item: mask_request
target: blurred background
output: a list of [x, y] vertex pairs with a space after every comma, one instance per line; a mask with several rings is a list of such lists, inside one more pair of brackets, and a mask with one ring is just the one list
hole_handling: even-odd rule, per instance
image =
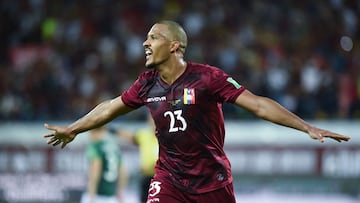
[[[225, 114], [227, 135], [225, 148], [231, 160], [235, 178], [234, 184], [239, 202], [360, 202], [360, 139], [357, 135], [360, 131], [360, 0], [332, 0], [314, 1], [279, 0], [275, 1], [263, 0], [252, 1], [226, 0], [193, 1], [187, 0], [134, 0], [130, 1], [114, 0], [70, 0], [56, 1], [34, 0], [1, 0], [0, 5], [0, 202], [77, 202], [79, 195], [85, 189], [87, 164], [84, 149], [88, 140], [86, 135], [80, 137], [64, 151], [48, 147], [42, 136], [47, 132], [43, 127], [44, 121], [53, 124], [67, 124], [85, 114], [99, 102], [119, 95], [134, 81], [139, 73], [145, 70], [144, 65], [145, 59], [142, 44], [150, 27], [158, 20], [167, 19], [178, 21], [187, 31], [189, 43], [186, 55], [186, 60], [210, 64], [221, 68], [254, 93], [274, 99], [291, 111], [317, 125], [352, 137], [351, 142], [338, 144], [330, 140], [323, 144], [316, 143], [303, 134], [258, 120], [242, 109], [226, 104], [223, 108]], [[120, 141], [130, 173], [129, 202], [137, 202], [137, 192], [138, 149]], [[135, 130], [145, 125], [146, 109], [140, 109], [112, 122], [114, 126]]]

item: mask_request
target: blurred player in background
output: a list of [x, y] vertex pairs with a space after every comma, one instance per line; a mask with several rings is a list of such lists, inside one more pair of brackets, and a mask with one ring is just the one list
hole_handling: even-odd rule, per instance
[[[160, 21], [152, 26], [143, 44], [145, 51], [146, 59], [145, 66], [150, 70], [140, 74], [131, 87], [116, 98], [102, 102], [86, 115], [68, 126], [53, 126], [45, 124], [46, 128], [53, 131], [43, 136], [49, 139], [48, 144], [65, 146], [73, 140], [78, 134], [105, 124], [119, 116], [139, 108], [145, 105], [154, 119], [159, 146], [159, 158], [156, 164], [154, 177], [149, 188], [148, 202], [177, 203], [195, 202], [200, 203], [221, 202], [232, 203], [236, 202], [233, 187], [233, 180], [230, 163], [224, 151], [225, 130], [222, 103], [232, 103], [251, 112], [259, 118], [307, 133], [311, 138], [324, 142], [325, 138], [330, 138], [339, 142], [348, 141], [350, 137], [342, 135], [318, 128], [306, 122], [271, 99], [253, 94], [229, 75], [219, 68], [208, 65], [196, 63], [184, 60], [184, 55], [187, 44], [187, 35], [183, 29], [178, 23], [171, 21]], [[246, 136], [246, 132], [238, 132], [240, 136]]]
[[147, 199], [150, 182], [154, 175], [154, 169], [156, 162], [158, 158], [158, 144], [157, 139], [155, 135], [155, 127], [154, 122], [150, 114], [147, 118], [147, 123], [148, 127], [140, 128], [134, 132], [122, 129], [117, 130], [113, 128], [110, 128], [111, 133], [118, 135], [121, 139], [126, 140], [137, 146], [139, 148], [141, 177], [140, 178], [140, 199], [142, 203], [145, 203]]
[[127, 184], [127, 173], [123, 165], [121, 152], [118, 143], [109, 136], [107, 136], [107, 130], [105, 126], [98, 128], [90, 131], [90, 142], [87, 148], [86, 153], [89, 160], [88, 180], [87, 191], [83, 195], [81, 199], [81, 203], [122, 203], [123, 192]]

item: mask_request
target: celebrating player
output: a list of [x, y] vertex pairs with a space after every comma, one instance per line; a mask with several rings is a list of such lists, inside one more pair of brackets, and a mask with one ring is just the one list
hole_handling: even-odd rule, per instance
[[73, 140], [78, 134], [103, 125], [120, 116], [145, 105], [154, 119], [159, 147], [159, 157], [155, 167], [155, 174], [149, 189], [148, 202], [178, 203], [191, 202], [205, 203], [212, 202], [235, 202], [230, 164], [223, 149], [225, 136], [224, 119], [222, 111], [222, 103], [232, 103], [253, 113], [260, 118], [271, 122], [307, 133], [311, 138], [324, 142], [327, 137], [339, 142], [348, 141], [350, 137], [335, 133], [315, 127], [287, 110], [271, 99], [255, 95], [222, 70], [213, 66], [185, 61], [184, 56], [187, 45], [187, 35], [183, 29], [178, 23], [171, 21], [160, 21], [152, 26], [143, 45], [145, 50], [147, 71], [141, 73], [130, 88], [114, 99], [102, 102], [86, 115], [68, 126], [53, 126], [45, 124], [46, 128], [52, 131], [44, 137], [49, 138], [48, 144], [65, 146]]

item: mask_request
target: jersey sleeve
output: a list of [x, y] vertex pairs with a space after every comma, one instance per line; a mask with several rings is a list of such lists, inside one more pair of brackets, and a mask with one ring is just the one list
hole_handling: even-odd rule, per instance
[[135, 109], [140, 107], [144, 104], [140, 96], [139, 98], [139, 92], [142, 90], [143, 86], [144, 83], [142, 81], [144, 80], [143, 75], [140, 75], [137, 79], [127, 90], [122, 93], [121, 97], [124, 104], [130, 107]]
[[214, 96], [217, 100], [221, 102], [225, 102], [234, 103], [236, 99], [245, 89], [245, 88], [229, 75], [222, 70], [217, 68], [213, 67], [213, 71], [211, 73], [209, 87]]

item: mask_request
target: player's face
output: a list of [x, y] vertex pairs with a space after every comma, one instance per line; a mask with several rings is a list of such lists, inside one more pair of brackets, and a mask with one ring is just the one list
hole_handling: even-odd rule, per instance
[[143, 45], [145, 49], [146, 61], [145, 66], [148, 68], [154, 68], [162, 64], [168, 60], [170, 56], [171, 50], [171, 42], [168, 37], [169, 36], [169, 30], [168, 30], [166, 25], [160, 24], [155, 24], [150, 30], [147, 36], [147, 38], [144, 42]]

